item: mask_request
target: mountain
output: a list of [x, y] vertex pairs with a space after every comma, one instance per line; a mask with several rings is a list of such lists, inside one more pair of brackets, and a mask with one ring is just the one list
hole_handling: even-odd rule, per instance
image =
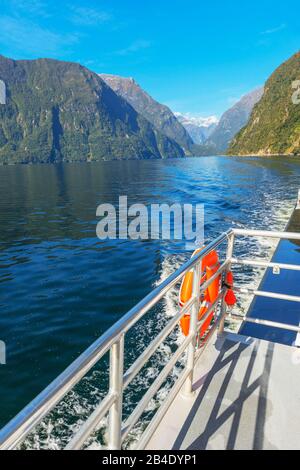
[[107, 160], [114, 159], [139, 159], [184, 157], [184, 153], [178, 144], [161, 133], [121, 97], [115, 93], [99, 76], [78, 64], [47, 59], [27, 61], [16, 61], [0, 56], [0, 79], [6, 84], [7, 100], [5, 105], [0, 105], [0, 163], [22, 163]]
[[300, 154], [300, 102], [299, 98], [300, 62], [300, 51], [282, 64], [271, 76], [266, 83], [264, 96], [254, 109], [248, 124], [236, 137], [229, 148], [228, 154], [245, 155], [251, 154], [258, 155], [266, 155], [279, 154], [283, 155]]
[[263, 94], [263, 88], [259, 88], [242, 97], [241, 100], [223, 114], [218, 125], [206, 143], [208, 145], [214, 148], [216, 153], [225, 153], [230, 143], [235, 136], [247, 123], [250, 117], [252, 111], [255, 105], [261, 98]]
[[190, 155], [195, 152], [194, 142], [186, 130], [167, 106], [161, 104], [156, 101], [136, 83], [134, 79], [130, 78], [125, 78], [118, 76], [106, 74], [100, 74], [100, 77], [120, 96], [130, 103], [130, 104], [138, 113], [142, 115], [158, 130], [169, 138], [174, 140], [184, 150], [185, 154]]
[[205, 142], [210, 136], [215, 129], [219, 121], [216, 116], [204, 117], [195, 117], [189, 114], [183, 114], [176, 112], [178, 113], [174, 113], [176, 117], [181, 123], [185, 128], [195, 143], [201, 145], [205, 143]]

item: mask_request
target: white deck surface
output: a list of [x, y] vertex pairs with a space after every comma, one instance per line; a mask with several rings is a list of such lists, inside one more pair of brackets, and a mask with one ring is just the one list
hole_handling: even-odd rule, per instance
[[198, 362], [196, 367], [194, 381], [194, 397], [186, 398], [179, 394], [173, 403], [147, 446], [147, 450], [249, 449], [300, 449], [300, 350], [296, 348], [231, 334], [227, 334], [221, 339], [213, 338]]

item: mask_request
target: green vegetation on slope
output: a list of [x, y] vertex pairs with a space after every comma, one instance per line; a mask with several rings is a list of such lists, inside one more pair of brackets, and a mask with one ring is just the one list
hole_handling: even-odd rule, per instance
[[248, 125], [241, 130], [232, 142], [227, 153], [231, 155], [283, 155], [300, 154], [300, 104], [294, 104], [292, 100], [292, 96], [295, 91], [292, 87], [294, 81], [300, 80], [300, 52], [298, 52], [275, 71], [268, 80], [265, 86], [265, 91], [261, 100], [254, 108]]
[[141, 159], [183, 157], [184, 153], [178, 144], [157, 131], [148, 121], [139, 114], [123, 99], [114, 93], [98, 75], [77, 64], [45, 59], [30, 61], [14, 61], [0, 56], [0, 79], [5, 82], [7, 89], [7, 105], [0, 105], [0, 163], [27, 163], [73, 161], [91, 161], [117, 159]]
[[101, 74], [100, 77], [119, 95], [129, 102], [133, 108], [153, 125], [157, 130], [171, 139], [178, 143], [187, 155], [193, 155], [196, 147], [196, 150], [198, 150], [189, 134], [183, 126], [177, 119], [170, 109], [166, 106], [161, 104], [155, 100], [135, 82], [135, 80], [131, 78], [126, 78], [114, 75], [105, 74]]

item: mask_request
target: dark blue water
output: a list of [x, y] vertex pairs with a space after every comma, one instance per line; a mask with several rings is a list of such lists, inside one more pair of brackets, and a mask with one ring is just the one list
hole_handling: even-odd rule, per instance
[[[1, 240], [0, 263], [0, 338], [7, 344], [7, 365], [0, 367], [0, 426], [4, 424], [19, 411], [75, 359], [79, 354], [153, 288], [153, 286], [179, 266], [188, 255], [184, 251], [184, 243], [177, 241], [100, 241], [96, 236], [96, 207], [103, 202], [117, 204], [120, 195], [128, 195], [128, 203], [205, 203], [205, 234], [208, 241], [232, 226], [283, 229], [290, 215], [300, 184], [300, 161], [292, 158], [277, 159], [209, 157], [184, 160], [160, 161], [106, 162], [100, 163], [0, 167], [0, 226]], [[62, 426], [67, 414], [70, 426], [90, 409], [90, 396], [100, 397], [99, 390], [107, 386], [107, 360], [83, 384], [79, 392], [74, 392], [58, 410], [44, 428], [44, 443], [49, 443], [49, 433], [55, 425], [56, 436], [52, 442], [53, 447], [59, 447], [60, 441], [57, 425]], [[154, 333], [160, 329], [176, 305], [176, 299], [170, 297], [154, 315], [126, 341], [126, 360], [129, 365]], [[132, 405], [151, 376], [137, 379], [135, 392], [129, 399]], [[270, 245], [253, 245], [249, 248], [259, 254], [268, 252]], [[171, 346], [160, 352], [160, 364], [167, 360]], [[252, 270], [245, 281], [251, 280]], [[157, 367], [153, 361], [153, 375]]]

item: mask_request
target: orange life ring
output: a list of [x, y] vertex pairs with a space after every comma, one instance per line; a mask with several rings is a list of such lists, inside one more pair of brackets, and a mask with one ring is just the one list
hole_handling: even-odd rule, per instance
[[231, 307], [235, 305], [237, 303], [237, 299], [233, 290], [234, 279], [233, 274], [231, 271], [228, 271], [226, 275], [224, 285], [227, 289], [227, 291], [224, 299], [227, 306]]
[[[199, 321], [203, 318], [210, 307], [215, 301], [219, 295], [221, 276], [218, 276], [209, 286], [200, 300], [201, 303], [198, 317]], [[217, 252], [213, 250], [202, 259], [202, 274], [201, 285], [208, 280], [216, 273], [220, 266], [219, 259]], [[189, 301], [192, 295], [193, 283], [193, 271], [189, 271], [185, 276], [181, 285], [179, 297], [179, 304], [181, 308]], [[188, 336], [190, 327], [190, 313], [186, 313], [181, 319], [180, 324], [182, 332], [185, 336]], [[203, 338], [207, 332], [211, 324], [214, 317], [214, 311], [210, 314], [202, 325], [199, 334], [200, 338]], [[199, 253], [203, 249], [198, 249], [193, 253], [192, 257]]]

